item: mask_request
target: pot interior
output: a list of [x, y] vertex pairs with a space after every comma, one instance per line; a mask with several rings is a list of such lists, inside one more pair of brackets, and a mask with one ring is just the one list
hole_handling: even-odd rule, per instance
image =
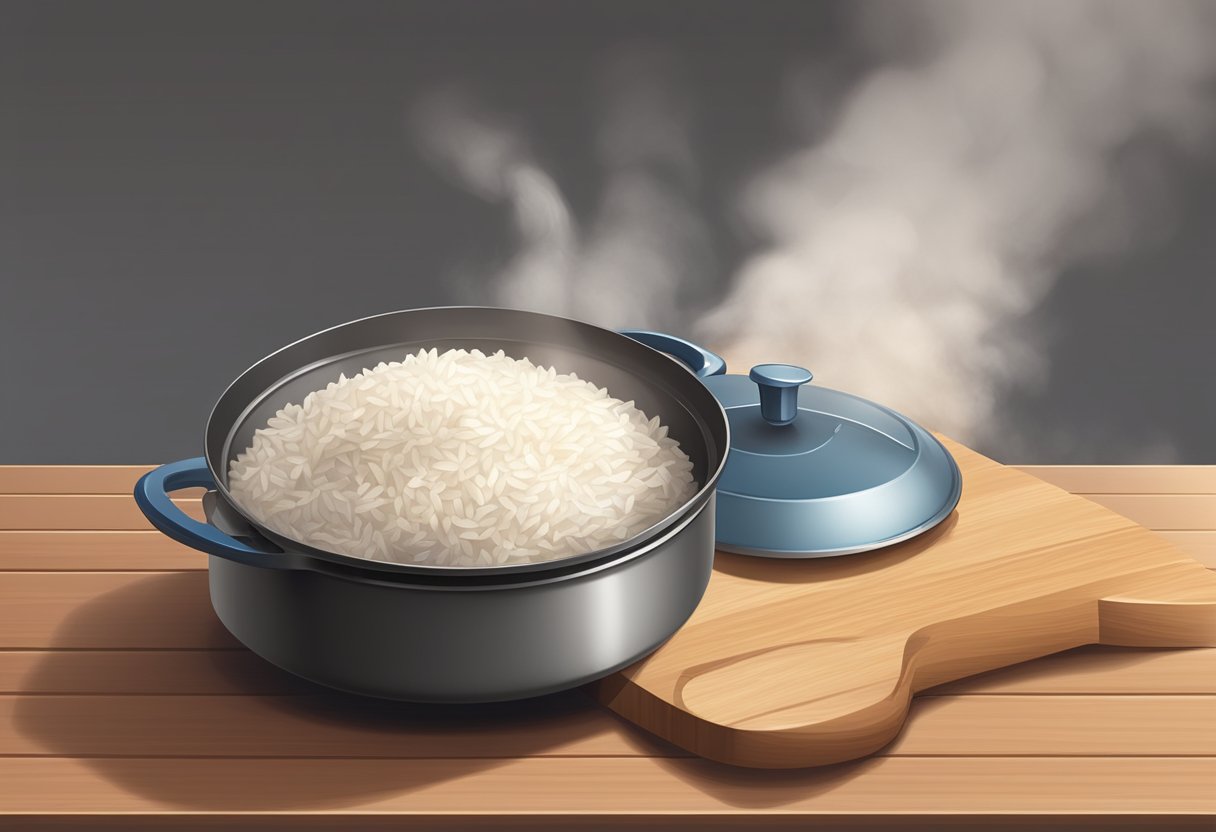
[[[239, 511], [227, 493], [228, 464], [251, 444], [254, 432], [281, 408], [338, 379], [339, 374], [354, 375], [383, 361], [397, 361], [421, 349], [479, 349], [487, 354], [502, 350], [509, 356], [556, 368], [559, 373], [572, 372], [623, 400], [632, 400], [649, 418], [658, 415], [690, 459], [699, 488], [695, 497], [662, 522], [613, 548], [576, 556], [579, 561], [625, 551], [654, 536], [704, 499], [716, 481], [727, 452], [727, 427], [724, 413], [714, 396], [680, 363], [615, 332], [558, 317], [521, 311], [473, 307], [453, 307], [396, 312], [363, 319], [312, 335], [263, 359], [240, 376], [219, 400], [207, 425], [206, 454], [220, 494]], [[394, 564], [356, 559], [285, 540], [241, 512], [252, 525], [274, 542], [302, 551], [385, 569], [474, 571], [479, 568]], [[481, 568], [498, 572], [568, 564], [575, 558], [563, 558], [545, 563]]]

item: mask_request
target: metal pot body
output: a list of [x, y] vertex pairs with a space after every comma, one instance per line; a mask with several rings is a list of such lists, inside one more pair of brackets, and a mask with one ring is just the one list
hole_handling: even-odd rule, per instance
[[[653, 650], [688, 618], [705, 590], [714, 557], [715, 491], [726, 457], [730, 434], [724, 410], [698, 378], [725, 371], [719, 357], [680, 339], [651, 332], [617, 333], [555, 316], [492, 308], [450, 307], [396, 312], [355, 321], [307, 337], [268, 356], [241, 375], [220, 398], [207, 424], [204, 457], [162, 466], [139, 480], [135, 499], [152, 524], [174, 539], [210, 554], [211, 599], [220, 620], [241, 641], [275, 665], [328, 686], [381, 697], [419, 701], [460, 702], [521, 698], [575, 686], [624, 666]], [[243, 512], [227, 493], [227, 467], [273, 413], [337, 378], [420, 349], [459, 348], [495, 351], [572, 371], [662, 420], [689, 456], [700, 487], [696, 494], [652, 527], [614, 547], [545, 563], [473, 568], [387, 563], [332, 553], [277, 535]], [[209, 487], [208, 524], [186, 517], [166, 495], [175, 489]]]
[[714, 506], [712, 498], [665, 537], [620, 560], [569, 575], [514, 584], [461, 589], [357, 579], [311, 570], [269, 570], [214, 556], [210, 558], [210, 590], [213, 607], [224, 625], [250, 649], [283, 669], [323, 685], [365, 695], [422, 702], [483, 702], [534, 696], [580, 685], [630, 664], [654, 650], [686, 621], [703, 595], [712, 569], [714, 549]]

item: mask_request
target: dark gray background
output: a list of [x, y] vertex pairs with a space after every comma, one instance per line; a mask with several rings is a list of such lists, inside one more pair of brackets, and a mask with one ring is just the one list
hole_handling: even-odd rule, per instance
[[[508, 111], [526, 112], [542, 143], [537, 151], [563, 179], [575, 214], [585, 209], [597, 185], [587, 149], [593, 137], [587, 92], [603, 56], [626, 41], [656, 42], [677, 55], [703, 98], [694, 132], [706, 178], [700, 192], [720, 268], [704, 280], [710, 298], [753, 244], [715, 209], [746, 176], [788, 140], [773, 95], [792, 57], [830, 53], [847, 72], [848, 58], [834, 52], [842, 10], [837, 4], [715, 2], [520, 2], [424, 4], [279, 2], [133, 3], [4, 2], [0, 27], [0, 463], [121, 463], [162, 461], [199, 453], [204, 416], [227, 382], [257, 358], [291, 340], [344, 320], [391, 309], [469, 300], [442, 279], [462, 260], [493, 261], [512, 247], [501, 207], [467, 195], [423, 162], [401, 123], [411, 100], [434, 84], [462, 80]], [[1213, 313], [1216, 309], [1216, 155], [1160, 160], [1177, 184], [1179, 210], [1172, 230], [1135, 251], [1061, 280], [1028, 321], [1049, 356], [1049, 377], [1041, 390], [1007, 390], [1000, 406], [1018, 441], [992, 437], [981, 450], [1008, 462], [1169, 462], [1153, 442], [1164, 438], [1182, 462], [1216, 463]]]

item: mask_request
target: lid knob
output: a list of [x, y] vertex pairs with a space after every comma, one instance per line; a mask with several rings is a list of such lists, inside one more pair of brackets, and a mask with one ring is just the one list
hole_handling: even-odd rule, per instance
[[759, 386], [761, 416], [771, 425], [787, 425], [794, 421], [798, 408], [798, 388], [812, 380], [813, 374], [808, 370], [794, 365], [780, 364], [763, 364], [752, 367], [748, 377]]

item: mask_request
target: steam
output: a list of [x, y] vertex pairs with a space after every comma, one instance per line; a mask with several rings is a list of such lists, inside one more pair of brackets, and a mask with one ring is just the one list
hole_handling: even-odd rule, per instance
[[[1044, 359], [1017, 326], [1069, 264], [1125, 246], [1156, 220], [1160, 206], [1131, 191], [1114, 159], [1127, 142], [1145, 134], [1190, 143], [1206, 130], [1204, 88], [1216, 67], [1212, 7], [1197, 3], [1100, 0], [984, 3], [951, 1], [870, 6], [869, 28], [881, 65], [850, 90], [826, 136], [762, 171], [742, 196], [743, 216], [766, 245], [743, 264], [732, 292], [703, 322], [701, 331], [737, 365], [776, 360], [806, 363], [827, 386], [838, 386], [879, 400], [961, 440], [976, 440], [993, 421], [999, 392], [1007, 385], [1033, 383]], [[922, 35], [912, 55], [894, 39]], [[811, 99], [801, 105], [810, 112], [823, 111], [823, 102]]]
[[[1006, 388], [1036, 384], [1047, 361], [1022, 321], [1071, 265], [1130, 246], [1168, 221], [1162, 187], [1119, 162], [1128, 144], [1145, 139], [1195, 146], [1209, 135], [1207, 87], [1216, 73], [1216, 7], [1199, 0], [1021, 0], [1017, 2], [923, 1], [858, 4], [857, 32], [875, 68], [842, 87], [838, 61], [816, 59], [811, 71], [792, 72], [796, 96], [787, 115], [808, 134], [803, 146], [760, 170], [733, 206], [759, 243], [738, 269], [727, 296], [691, 329], [738, 369], [770, 360], [806, 364], [824, 384], [877, 399], [963, 441], [978, 441], [999, 422], [998, 398]], [[621, 52], [606, 68], [598, 98], [596, 164], [603, 181], [599, 201], [584, 226], [576, 222], [561, 188], [530, 147], [525, 129], [464, 95], [448, 90], [420, 103], [412, 118], [422, 148], [468, 190], [509, 207], [519, 247], [490, 284], [497, 303], [579, 317], [609, 326], [644, 325], [689, 333], [688, 299], [702, 289], [713, 266], [709, 235], [697, 207], [698, 172], [687, 93], [676, 64], [659, 52]]]
[[518, 242], [518, 250], [497, 276], [498, 301], [508, 306], [557, 313], [567, 312], [571, 305], [572, 289], [568, 284], [568, 276], [577, 246], [576, 231], [568, 206], [555, 180], [534, 160], [522, 131], [501, 117], [495, 118], [461, 91], [448, 88], [419, 102], [410, 116], [422, 150], [466, 188], [486, 200], [509, 204]]
[[523, 130], [502, 117], [495, 117], [468, 96], [449, 90], [426, 99], [415, 108], [413, 121], [423, 150], [467, 188], [488, 200], [506, 202], [510, 207], [519, 248], [510, 261], [499, 270], [492, 283], [495, 301], [503, 305], [578, 317], [608, 326], [675, 326], [681, 292], [693, 286], [709, 262], [709, 237], [692, 203], [697, 178], [689, 134], [689, 113], [675, 64], [660, 51], [633, 49], [616, 54], [603, 70], [595, 159], [604, 180], [600, 200], [587, 226], [580, 230], [558, 184], [534, 157]]

